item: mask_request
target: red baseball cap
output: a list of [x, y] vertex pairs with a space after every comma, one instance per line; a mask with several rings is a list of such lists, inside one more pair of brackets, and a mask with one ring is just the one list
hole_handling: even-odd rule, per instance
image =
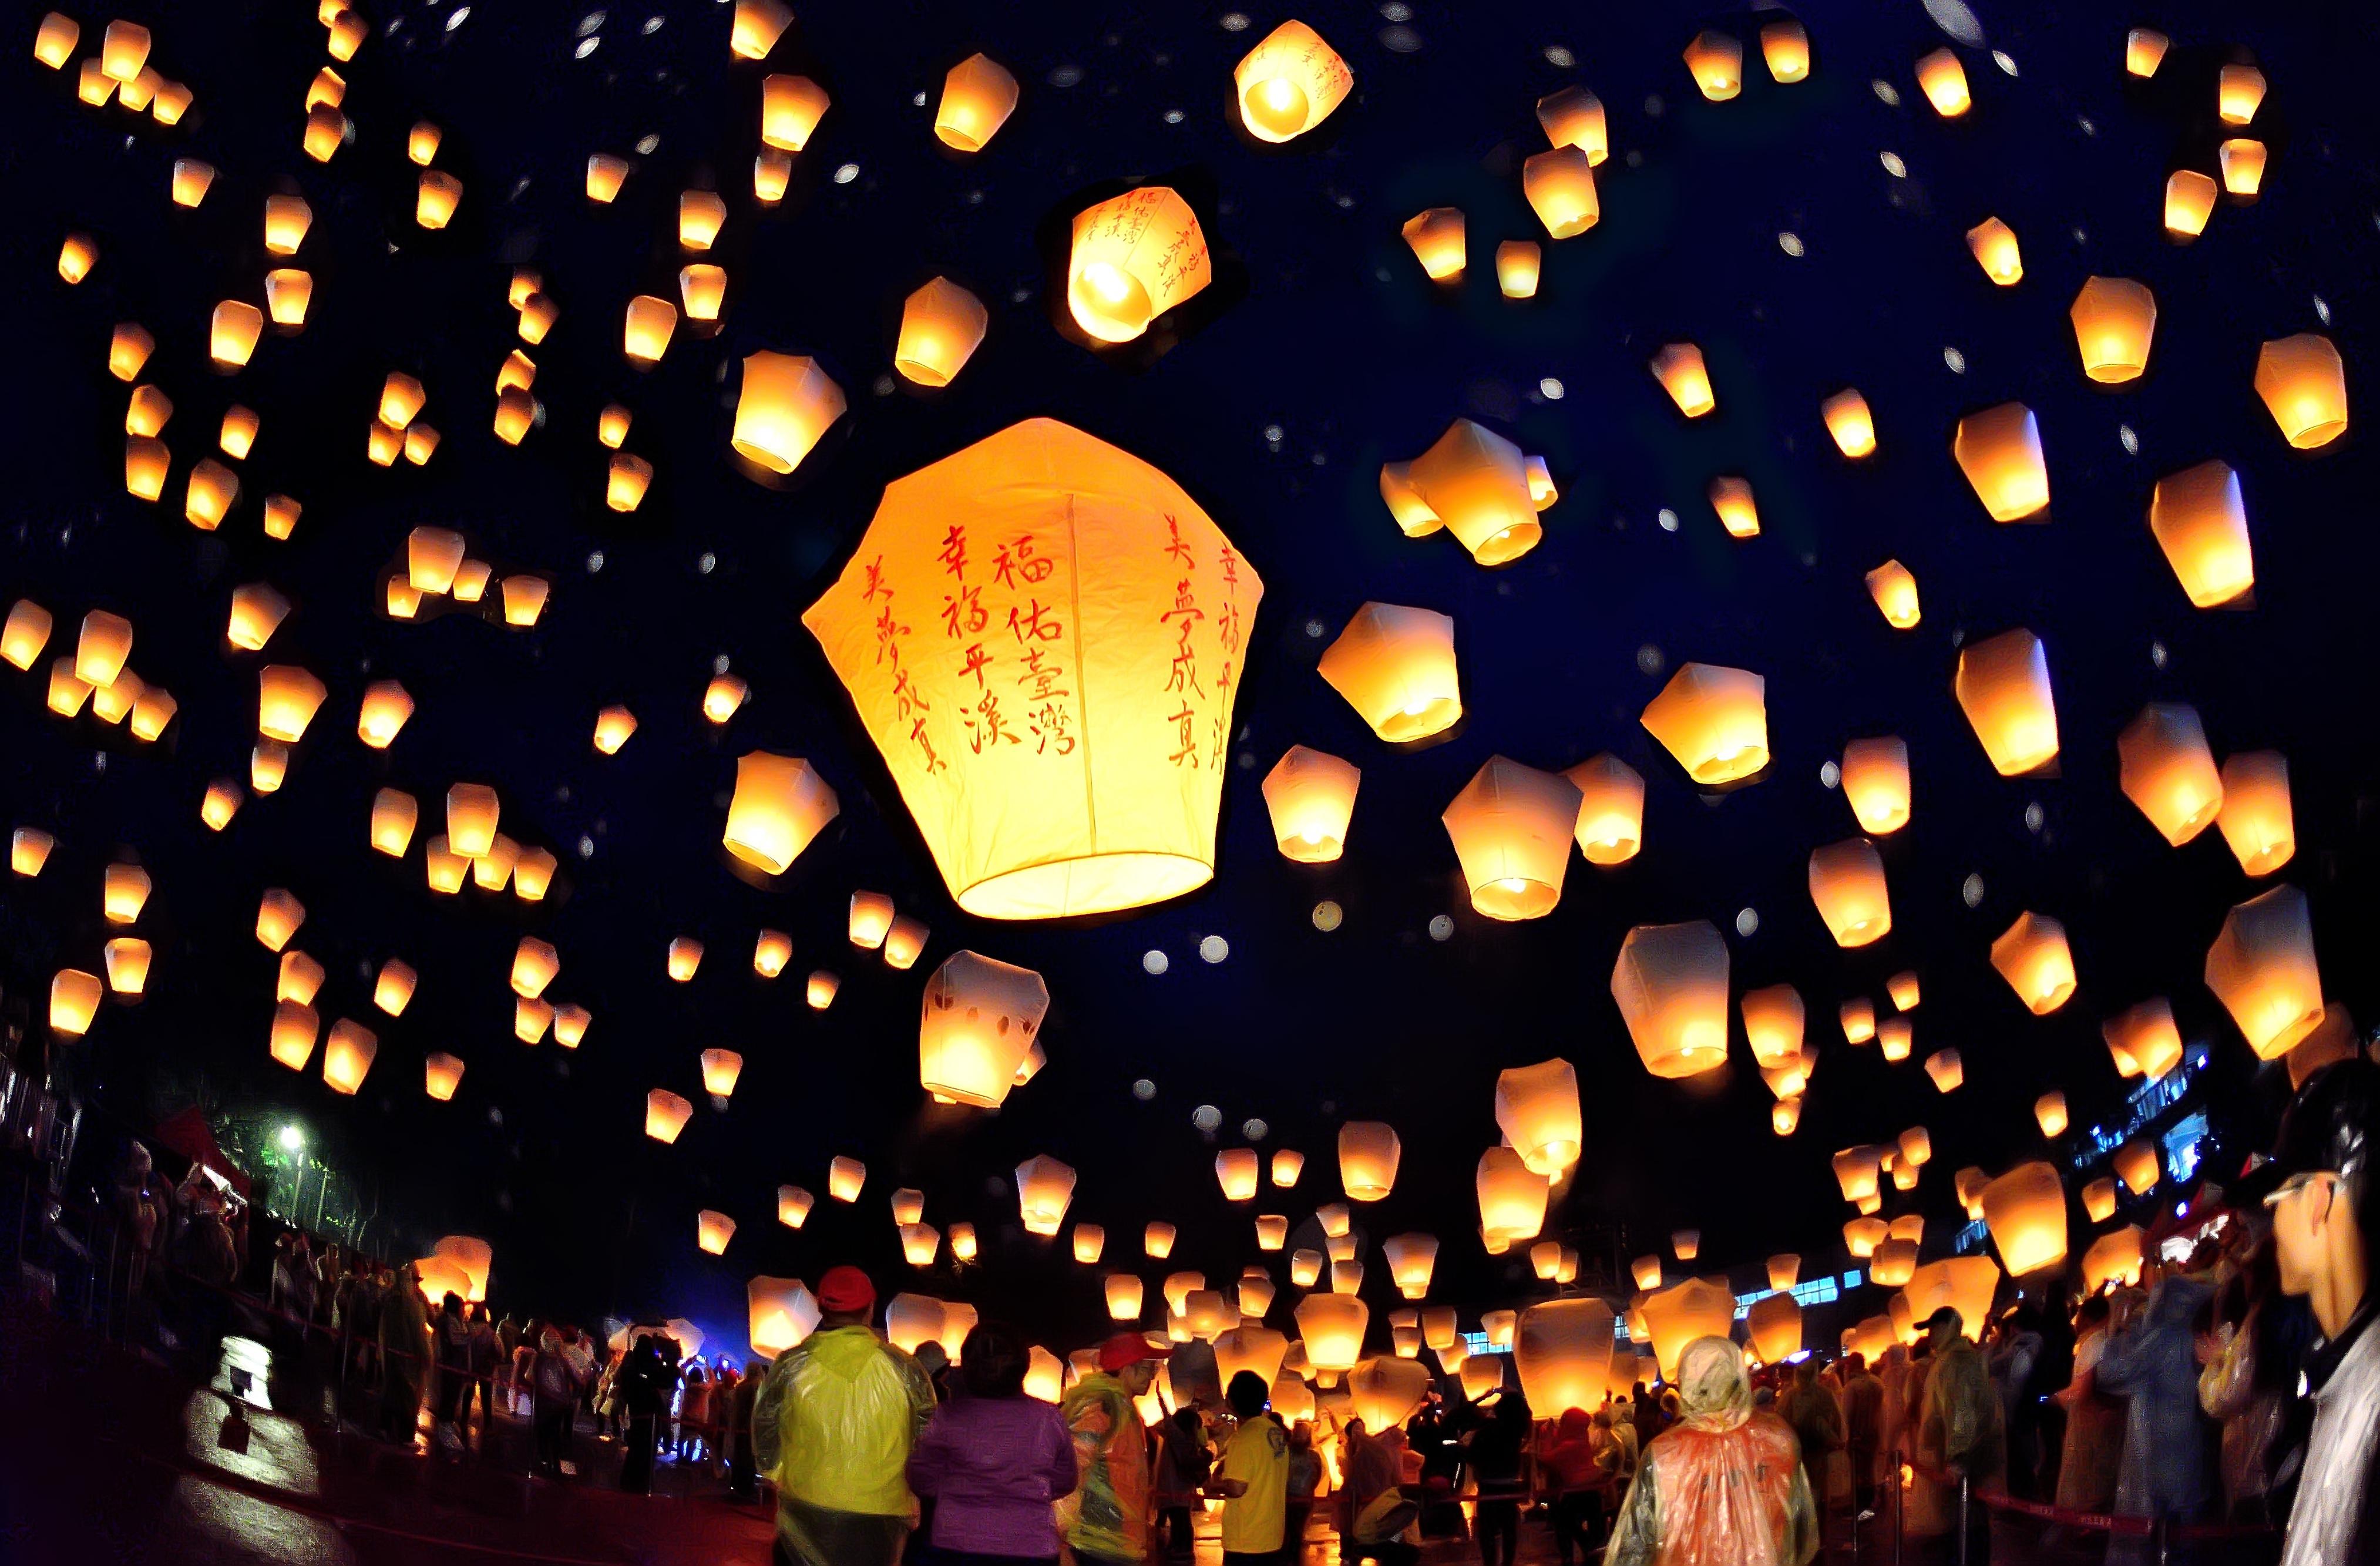
[[821, 1309], [841, 1314], [866, 1311], [872, 1308], [876, 1301], [876, 1291], [867, 1274], [856, 1266], [844, 1264], [829, 1269], [820, 1279], [816, 1296]]
[[1103, 1371], [1111, 1373], [1146, 1360], [1161, 1360], [1170, 1354], [1170, 1349], [1159, 1349], [1151, 1346], [1145, 1335], [1135, 1332], [1120, 1332], [1110, 1337], [1101, 1346], [1099, 1353], [1099, 1366]]

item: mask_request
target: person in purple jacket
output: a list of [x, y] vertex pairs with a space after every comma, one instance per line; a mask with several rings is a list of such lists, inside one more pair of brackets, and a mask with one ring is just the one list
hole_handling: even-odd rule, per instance
[[1002, 1323], [985, 1321], [972, 1329], [963, 1343], [960, 1370], [961, 1394], [937, 1410], [913, 1448], [907, 1465], [908, 1483], [916, 1494], [933, 1502], [929, 1543], [948, 1566], [998, 1566], [1056, 1561], [1060, 1544], [1050, 1504], [1073, 1491], [1078, 1477], [1075, 1442], [1058, 1406], [1026, 1396], [1023, 1389], [1031, 1349], [1019, 1331]]

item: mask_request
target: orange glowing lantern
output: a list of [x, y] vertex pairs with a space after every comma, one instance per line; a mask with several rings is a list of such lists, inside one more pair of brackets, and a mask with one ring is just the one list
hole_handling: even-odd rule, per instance
[[1086, 209], [1074, 219], [1065, 291], [1072, 318], [1086, 334], [1101, 343], [1123, 343], [1139, 338], [1156, 318], [1202, 291], [1211, 280], [1211, 259], [1196, 214], [1180, 194], [1161, 185], [1139, 188]]
[[2208, 609], [2235, 601], [2253, 588], [2254, 577], [2251, 541], [2237, 473], [2225, 462], [2213, 460], [2158, 480], [2152, 495], [2149, 526], [2192, 605]]
[[1430, 610], [1371, 602], [1365, 604], [1321, 657], [1320, 673], [1382, 739], [1401, 743], [1442, 732], [1460, 717], [1462, 710], [1451, 617]]
[[352, 1097], [359, 1088], [377, 1054], [377, 1037], [371, 1032], [344, 1017], [334, 1023], [325, 1039], [322, 1061], [324, 1084], [335, 1091]]
[[948, 279], [936, 276], [905, 299], [893, 367], [907, 379], [923, 386], [937, 387], [949, 384], [981, 343], [988, 324], [988, 311], [976, 296]]
[[927, 983], [920, 1024], [920, 1083], [938, 1098], [981, 1107], [997, 1107], [1012, 1089], [1048, 1008], [1050, 994], [1040, 974], [961, 950], [944, 961]]
[[1283, 143], [1320, 124], [1344, 101], [1352, 87], [1352, 75], [1344, 62], [1311, 27], [1294, 19], [1284, 22], [1239, 61], [1232, 75], [1242, 121], [1251, 134], [1266, 142]]
[[1972, 103], [1968, 82], [1959, 58], [1948, 47], [1930, 52], [1916, 63], [1915, 72], [1919, 85], [1931, 106], [1944, 118], [1954, 118], [1966, 114]]
[[2295, 887], [2282, 885], [2231, 908], [2206, 957], [2204, 980], [2224, 1004], [2259, 1060], [2278, 1059], [2324, 1020], [2325, 1007], [2306, 896]]
[[1456, 849], [1475, 910], [1495, 920], [1516, 920], [1543, 917], [1556, 905], [1584, 796], [1578, 786], [1562, 776], [1528, 768], [1500, 757], [1492, 757], [1443, 812], [1442, 820]]
[[2223, 801], [2223, 785], [2196, 710], [2184, 704], [2150, 702], [2118, 735], [2121, 788], [2169, 844], [2178, 846], [2192, 840], [2216, 819]]
[[1671, 753], [1697, 783], [1715, 785], [1738, 781], [1759, 772], [1769, 761], [1763, 677], [1749, 671], [1690, 662], [1680, 666], [1662, 691], [1642, 712], [1642, 725]]
[[2009, 402], [1961, 419], [1954, 440], [1954, 456], [1993, 520], [2003, 523], [2033, 517], [2049, 504], [2049, 486], [2035, 416], [2023, 404]]
[[1427, 275], [1433, 282], [1451, 283], [1459, 281], [1467, 262], [1464, 213], [1457, 207], [1433, 207], [1417, 213], [1402, 225], [1402, 234]]
[[[1342, 1124], [1337, 1137], [1343, 1188], [1352, 1200], [1369, 1202], [1383, 1199], [1393, 1187], [1401, 1154], [1401, 1143], [1393, 1128], [1380, 1122], [1349, 1122]], [[1253, 1196], [1253, 1176], [1248, 1196]]]
[[1892, 920], [1883, 864], [1872, 843], [1858, 837], [1814, 850], [1808, 864], [1808, 883], [1814, 904], [1840, 947], [1853, 948], [1869, 944], [1889, 932]]
[[2156, 315], [2155, 297], [2147, 286], [2131, 279], [2088, 276], [2073, 302], [2070, 312], [2084, 373], [2095, 382], [2119, 383], [2135, 380], [2143, 372], [2150, 350]]
[[1057, 1233], [1074, 1190], [1076, 1177], [1074, 1169], [1047, 1155], [1038, 1155], [1017, 1167], [1015, 1177], [1022, 1220], [1028, 1232], [1046, 1237]]
[[1612, 977], [1611, 990], [1646, 1070], [1656, 1076], [1672, 1078], [1693, 1075], [1724, 1063], [1728, 1031], [1728, 953], [1722, 938], [1707, 920], [1632, 928], [1622, 941]]
[[2045, 650], [2039, 638], [2029, 630], [2016, 629], [1966, 646], [1961, 650], [1954, 685], [1958, 701], [1997, 771], [2003, 776], [2020, 775], [2042, 768], [2056, 759], [2058, 749], [2057, 717]]
[[2308, 450], [2327, 444], [2346, 430], [2348, 416], [2343, 361], [2330, 339], [2315, 334], [2305, 334], [2265, 343], [2260, 351], [2253, 383], [2290, 446]]
[[2223, 802], [2216, 821], [2243, 871], [2252, 876], [2270, 875], [2290, 860], [2296, 847], [2287, 759], [2277, 750], [2238, 753], [2225, 759], [2220, 775]]
[[755, 750], [739, 759], [736, 783], [722, 841], [738, 859], [771, 875], [781, 875], [839, 812], [837, 796], [805, 759]]
[[1701, 31], [1689, 44], [1682, 57], [1698, 90], [1708, 102], [1725, 102], [1734, 99], [1742, 89], [1742, 44], [1733, 36], [1715, 30]]

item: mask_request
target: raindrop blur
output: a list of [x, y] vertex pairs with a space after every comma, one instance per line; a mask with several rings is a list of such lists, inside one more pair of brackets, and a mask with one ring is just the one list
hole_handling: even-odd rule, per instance
[[2027, 831], [2036, 834], [2041, 832], [2046, 819], [2046, 813], [2042, 806], [2037, 802], [2029, 802], [2024, 812], [2024, 821]]
[[1211, 965], [1221, 964], [1230, 954], [1229, 941], [1220, 935], [1208, 935], [1200, 941], [1198, 950], [1201, 959]]
[[2160, 639], [2153, 639], [2150, 648], [2150, 657], [2154, 667], [2161, 671], [2167, 666], [2168, 656], [2167, 648]]
[[1876, 79], [1871, 81], [1872, 89], [1878, 99], [1888, 106], [1898, 106], [1900, 102], [1900, 94], [1892, 84], [1880, 79]]
[[1263, 1119], [1252, 1117], [1244, 1123], [1241, 1129], [1244, 1138], [1251, 1142], [1262, 1140], [1269, 1135], [1269, 1126]]
[[1658, 646], [1648, 643], [1640, 647], [1635, 657], [1636, 664], [1641, 673], [1650, 675], [1658, 674], [1665, 665], [1665, 655]]
[[1143, 1078], [1135, 1080], [1132, 1085], [1131, 1090], [1135, 1098], [1142, 1101], [1148, 1101], [1153, 1099], [1157, 1090], [1157, 1085], [1150, 1079]]
[[1442, 942], [1450, 939], [1453, 931], [1453, 921], [1450, 916], [1440, 914], [1430, 920], [1427, 929], [1432, 940]]
[[1552, 377], [1544, 377], [1538, 383], [1538, 389], [1541, 395], [1548, 400], [1560, 400], [1565, 395], [1566, 390], [1562, 382], [1559, 379]]
[[1212, 1104], [1201, 1104], [1195, 1109], [1191, 1117], [1196, 1129], [1210, 1133], [1219, 1128], [1221, 1123], [1221, 1111]]
[[1946, 365], [1953, 373], [1963, 374], [1967, 367], [1965, 356], [1957, 347], [1946, 346], [1943, 351], [1943, 358]]
[[1840, 783], [1840, 769], [1835, 760], [1829, 759], [1822, 764], [1819, 774], [1822, 786], [1829, 790], [1836, 789]]
[[1679, 529], [1680, 522], [1677, 513], [1672, 509], [1665, 507], [1660, 509], [1657, 515], [1657, 521], [1663, 531], [1674, 533]]
[[1160, 976], [1166, 973], [1170, 965], [1166, 953], [1160, 950], [1152, 949], [1145, 953], [1142, 961], [1142, 965], [1147, 973], [1153, 976]]
[[1800, 258], [1804, 254], [1804, 245], [1800, 237], [1791, 231], [1783, 231], [1779, 234], [1778, 240], [1780, 249], [1790, 257]]
[[1735, 918], [1734, 925], [1739, 936], [1747, 939], [1755, 934], [1759, 928], [1760, 920], [1756, 909], [1747, 906], [1740, 910]]
[[1316, 904], [1312, 912], [1312, 923], [1317, 929], [1325, 932], [1333, 931], [1340, 928], [1343, 918], [1342, 906], [1334, 901], [1326, 900]]
[[2139, 439], [2137, 434], [2129, 424], [2121, 424], [2119, 428], [2119, 443], [2128, 455], [2138, 455], [2139, 446]]
[[1543, 53], [1546, 61], [1559, 68], [1568, 69], [1575, 66], [1575, 56], [1570, 49], [1558, 44], [1546, 46]]
[[1979, 873], [1971, 873], [1962, 884], [1961, 894], [1963, 902], [1971, 908], [1978, 906], [1985, 896], [1985, 888], [1984, 880]]
[[1224, 30], [1232, 32], [1243, 31], [1250, 25], [1248, 16], [1235, 11], [1225, 14], [1220, 20], [1220, 24]]
[[1880, 163], [1886, 171], [1894, 177], [1898, 178], [1906, 176], [1906, 166], [1902, 159], [1897, 154], [1888, 150], [1879, 153]]
[[832, 179], [837, 185], [847, 185], [856, 180], [859, 173], [859, 165], [855, 163], [846, 163], [838, 166], [833, 173]]
[[2010, 77], [2013, 78], [2019, 75], [2017, 64], [2012, 57], [2003, 51], [1994, 50], [1992, 56], [1996, 64]]

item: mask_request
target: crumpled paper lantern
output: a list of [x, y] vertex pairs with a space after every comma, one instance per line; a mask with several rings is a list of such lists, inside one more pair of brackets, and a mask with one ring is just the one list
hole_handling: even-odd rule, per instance
[[1399, 526], [1407, 537], [1422, 537], [1443, 527], [1483, 565], [1501, 565], [1531, 551], [1543, 537], [1536, 513], [1551, 502], [1536, 500], [1530, 478], [1530, 458], [1517, 444], [1467, 419], [1457, 419], [1427, 451], [1409, 461], [1385, 464], [1379, 487]]
[[1025, 421], [890, 486], [849, 566], [803, 617], [848, 689], [960, 907], [980, 917], [1046, 918], [1138, 906], [1184, 893], [1209, 880], [1231, 715], [1262, 583], [1224, 535], [1172, 480], [1137, 458], [1052, 419]]

